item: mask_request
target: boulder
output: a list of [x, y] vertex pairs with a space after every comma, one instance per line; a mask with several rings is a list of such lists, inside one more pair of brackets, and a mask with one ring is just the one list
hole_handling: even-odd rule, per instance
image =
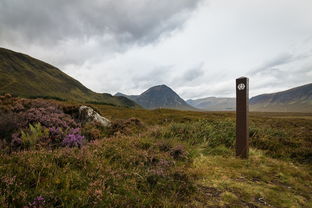
[[102, 116], [90, 107], [86, 106], [80, 106], [79, 111], [79, 119], [83, 122], [92, 122], [92, 121], [96, 122], [100, 124], [104, 127], [108, 127], [111, 126], [111, 121]]

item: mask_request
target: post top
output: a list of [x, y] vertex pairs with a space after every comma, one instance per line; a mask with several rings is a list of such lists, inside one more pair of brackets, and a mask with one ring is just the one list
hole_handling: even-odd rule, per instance
[[243, 76], [238, 78], [235, 80], [247, 79], [248, 81], [248, 77], [245, 77]]

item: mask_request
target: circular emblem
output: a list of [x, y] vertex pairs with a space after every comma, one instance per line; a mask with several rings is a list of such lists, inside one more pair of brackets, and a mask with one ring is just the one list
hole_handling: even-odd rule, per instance
[[241, 83], [239, 84], [238, 84], [237, 88], [239, 89], [237, 90], [241, 90], [240, 91], [245, 89], [245, 84]]

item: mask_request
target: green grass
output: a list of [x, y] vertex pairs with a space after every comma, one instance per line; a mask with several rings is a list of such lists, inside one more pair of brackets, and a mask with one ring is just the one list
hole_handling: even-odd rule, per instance
[[[0, 207], [22, 207], [29, 204], [38, 196], [43, 196], [46, 201], [46, 207], [286, 207], [312, 207], [312, 120], [309, 114], [281, 114], [252, 113], [250, 117], [250, 157], [247, 161], [236, 158], [234, 154], [235, 132], [235, 113], [212, 112], [208, 113], [168, 110], [164, 109], [151, 111], [96, 104], [90, 104], [104, 116], [110, 119], [116, 124], [112, 130], [103, 129], [97, 133], [100, 138], [80, 148], [62, 148], [54, 150], [40, 149], [31, 149], [10, 154], [0, 153]], [[139, 124], [127, 124], [128, 119], [133, 117], [140, 119]], [[64, 105], [74, 104], [55, 101]]]
[[264, 155], [263, 152], [251, 148], [251, 155], [249, 160], [241, 160], [234, 157], [213, 156], [209, 155], [197, 157], [194, 161], [192, 170], [201, 175], [200, 180], [196, 181], [203, 187], [212, 187], [218, 195], [214, 197], [210, 195], [214, 193], [206, 193], [204, 188], [202, 195], [203, 200], [198, 205], [204, 207], [208, 205], [221, 206], [229, 204], [233, 207], [311, 207], [311, 189], [312, 185], [311, 176], [311, 167], [295, 165], [294, 164], [270, 158]]
[[194, 193], [195, 187], [193, 182], [194, 178], [188, 173], [190, 163], [187, 158], [175, 159], [168, 152], [161, 150], [158, 145], [147, 139], [143, 138], [136, 138], [122, 137], [98, 141], [81, 149], [60, 149], [54, 152], [44, 151], [46, 150], [22, 152], [11, 155], [2, 155], [0, 172], [2, 180], [1, 185], [2, 195], [3, 197], [0, 203], [3, 207], [7, 204], [6, 200], [10, 199], [13, 206], [20, 207], [37, 196], [43, 196], [54, 207], [111, 207], [162, 206], [166, 203], [171, 206], [179, 204], [181, 205], [191, 198]]

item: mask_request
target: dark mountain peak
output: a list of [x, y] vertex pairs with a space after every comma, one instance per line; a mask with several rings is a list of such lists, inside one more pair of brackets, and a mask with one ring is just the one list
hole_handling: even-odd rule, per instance
[[118, 92], [113, 96], [124, 96], [125, 98], [126, 95], [122, 93]]
[[171, 89], [171, 88], [164, 84], [160, 84], [162, 85], [157, 85], [150, 88], [167, 88]]
[[171, 89], [171, 88], [164, 84], [160, 85], [157, 85], [150, 88], [165, 88], [163, 89], [167, 88]]
[[164, 85], [158, 85], [150, 88], [144, 92], [140, 95], [136, 96], [133, 95], [129, 96], [121, 93], [117, 94], [128, 98], [131, 99], [139, 104], [145, 108], [149, 109], [164, 108], [178, 109], [185, 110], [192, 110], [196, 109], [192, 107], [185, 102], [176, 92], [166, 85], [162, 84]]
[[157, 93], [156, 94], [160, 93], [166, 96], [178, 96], [177, 93], [176, 93], [169, 87], [165, 85], [159, 85], [152, 87], [147, 90], [140, 95], [144, 96], [149, 94], [153, 94]]

